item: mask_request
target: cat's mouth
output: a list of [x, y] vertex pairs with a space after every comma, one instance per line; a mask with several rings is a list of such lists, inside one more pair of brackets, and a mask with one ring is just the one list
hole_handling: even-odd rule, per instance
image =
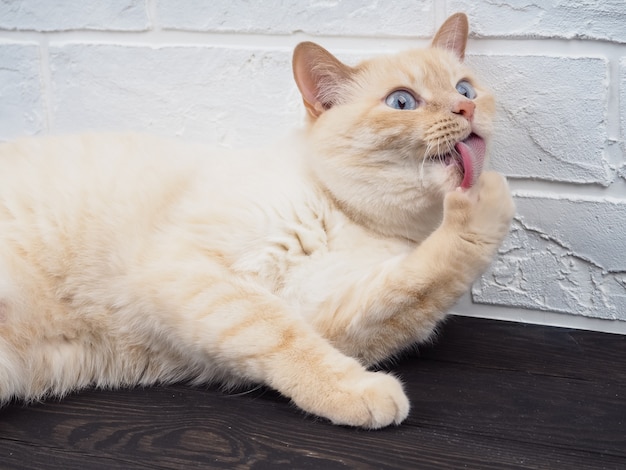
[[454, 145], [454, 150], [444, 155], [437, 157], [447, 166], [455, 165], [462, 174], [461, 188], [467, 189], [471, 187], [477, 182], [482, 170], [484, 162], [486, 150], [486, 145], [484, 139], [472, 132], [468, 137]]

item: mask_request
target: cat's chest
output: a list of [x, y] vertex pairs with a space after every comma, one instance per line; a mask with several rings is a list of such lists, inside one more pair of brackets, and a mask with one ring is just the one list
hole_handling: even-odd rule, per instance
[[291, 304], [304, 315], [319, 302], [333, 293], [337, 286], [347, 279], [355, 279], [396, 256], [403, 256], [411, 249], [406, 243], [395, 240], [382, 239], [351, 221], [342, 213], [327, 207], [312, 210], [294, 210], [295, 218], [277, 221], [268, 226], [266, 234], [248, 242], [246, 248], [240, 251], [233, 266], [235, 270], [255, 279], [266, 288], [275, 293]]
[[255, 224], [254, 229], [248, 230], [244, 238], [240, 240], [233, 257], [232, 267], [235, 271], [254, 278], [268, 289], [275, 292], [280, 290], [285, 284], [294, 270], [308, 264], [313, 259], [320, 259], [327, 255], [331, 247], [331, 235], [324, 219], [325, 215], [308, 208], [299, 208], [291, 207], [287, 211], [290, 217], [280, 217], [281, 214], [273, 213], [274, 217], [267, 217], [264, 222]]
[[305, 290], [326, 292], [333, 287], [328, 284], [348, 273], [358, 274], [384, 260], [406, 251], [406, 243], [381, 238], [353, 221], [340, 209], [312, 179], [306, 166], [293, 159], [281, 159], [279, 154], [262, 166], [257, 160], [246, 160], [247, 164], [238, 166], [236, 171], [230, 166], [209, 186], [204, 185], [200, 196], [194, 200], [209, 201], [200, 206], [203, 212], [196, 218], [206, 223], [189, 225], [203, 228], [199, 239], [211, 248], [210, 253], [219, 252], [234, 272], [254, 281], [283, 298], [303, 298], [302, 294]]

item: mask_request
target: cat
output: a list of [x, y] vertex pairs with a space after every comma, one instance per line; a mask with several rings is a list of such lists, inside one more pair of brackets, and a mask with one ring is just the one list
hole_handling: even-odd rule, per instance
[[45, 136], [20, 139], [0, 145], [0, 402], [41, 400], [90, 386], [116, 387], [187, 381], [194, 384], [216, 382], [229, 386], [260, 383], [279, 391], [301, 409], [339, 424], [373, 429], [400, 423], [408, 416], [409, 403], [400, 380], [389, 373], [366, 369], [430, 338], [447, 311], [489, 265], [508, 230], [515, 209], [505, 177], [483, 169], [495, 110], [494, 99], [476, 80], [463, 63], [468, 32], [467, 16], [455, 13], [440, 27], [429, 47], [371, 59], [351, 68], [318, 45], [306, 41], [293, 50], [293, 72], [308, 116], [304, 128], [267, 149], [227, 151], [148, 135], [93, 133], [74, 136]]

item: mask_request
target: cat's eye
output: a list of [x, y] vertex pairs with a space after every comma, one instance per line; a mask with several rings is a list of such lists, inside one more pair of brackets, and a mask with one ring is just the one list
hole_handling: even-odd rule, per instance
[[415, 97], [409, 92], [405, 90], [396, 90], [387, 96], [385, 100], [385, 104], [390, 107], [395, 109], [402, 110], [413, 110], [417, 108], [417, 101]]
[[461, 80], [456, 86], [456, 90], [462, 95], [466, 97], [471, 100], [475, 99], [477, 95], [477, 94], [474, 88], [469, 82], [465, 80]]

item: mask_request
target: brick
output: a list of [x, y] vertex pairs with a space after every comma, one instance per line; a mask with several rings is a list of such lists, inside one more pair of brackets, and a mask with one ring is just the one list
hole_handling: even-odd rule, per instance
[[434, 13], [433, 2], [425, 0], [398, 0], [391, 3], [384, 3], [377, 0], [334, 0], [321, 2], [314, 0], [266, 0], [262, 2], [250, 2], [246, 0], [157, 0], [157, 16], [159, 24], [166, 29], [273, 34], [290, 34], [301, 31], [310, 34], [384, 36], [411, 36], [430, 37], [434, 31]]
[[30, 44], [0, 44], [0, 105], [0, 140], [8, 140], [23, 135], [32, 135], [41, 132], [45, 129], [44, 109], [41, 97], [41, 84], [39, 54], [39, 46]]
[[0, 29], [11, 30], [62, 31], [79, 29], [90, 30], [141, 31], [148, 29], [149, 25], [147, 13], [144, 0], [83, 0], [79, 1], [71, 0], [0, 0]]
[[498, 106], [492, 155], [494, 168], [510, 176], [525, 178], [582, 183], [595, 183], [608, 186], [614, 178], [614, 170], [606, 158], [607, 135], [608, 63], [605, 59], [585, 57], [580, 58], [532, 56], [474, 55], [466, 60], [495, 95]]
[[449, 0], [447, 8], [448, 12], [463, 11], [469, 15], [473, 34], [479, 37], [530, 37], [553, 38], [583, 38], [607, 40], [626, 43], [626, 11], [623, 0], [607, 0], [599, 1], [577, 0], [564, 1], [560, 0], [545, 0], [540, 2], [520, 0], [502, 0], [486, 1], [464, 0]]
[[516, 202], [518, 213], [511, 232], [500, 251], [500, 255], [491, 268], [473, 287], [472, 294], [475, 302], [558, 312], [601, 318], [626, 320], [626, 254], [622, 248], [626, 245], [626, 201], [603, 199], [564, 199], [557, 197], [539, 197], [535, 195], [517, 195]]
[[302, 120], [299, 96], [291, 75], [290, 52], [269, 50], [246, 50], [238, 48], [204, 47], [149, 47], [114, 45], [72, 45], [50, 46], [50, 60], [52, 72], [55, 131], [76, 131], [84, 129], [137, 130], [239, 146], [268, 140], [268, 136], [283, 132]]

